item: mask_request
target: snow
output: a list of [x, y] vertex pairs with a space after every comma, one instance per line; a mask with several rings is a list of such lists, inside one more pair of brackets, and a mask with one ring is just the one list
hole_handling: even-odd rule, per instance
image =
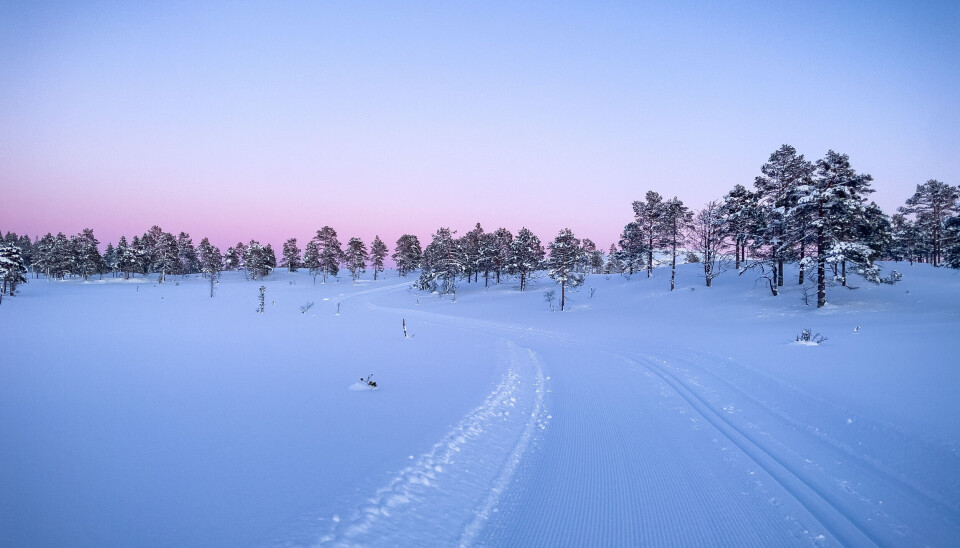
[[[580, 290], [568, 292], [567, 312], [551, 312], [541, 293], [556, 285], [542, 274], [522, 293], [515, 279], [494, 287], [459, 282], [456, 300], [413, 290], [416, 272], [404, 279], [389, 271], [353, 285], [348, 276], [315, 284], [310, 274], [276, 271], [264, 280], [245, 281], [242, 274], [226, 272], [212, 299], [205, 279], [174, 277], [51, 282], [33, 279], [0, 306], [3, 355], [0, 371], [0, 543], [4, 546], [604, 545], [951, 545], [960, 537], [960, 433], [957, 372], [960, 272], [921, 265], [894, 265], [905, 277], [896, 285], [829, 287], [827, 308], [806, 307], [791, 277], [778, 298], [748, 273], [726, 272], [705, 289], [697, 263], [678, 266], [677, 291], [669, 292], [669, 270], [656, 268], [654, 278], [590, 275]], [[828, 338], [818, 345], [797, 344], [795, 338], [805, 327]], [[259, 285], [266, 285], [266, 311], [257, 315]], [[357, 381], [372, 372], [376, 391]]]

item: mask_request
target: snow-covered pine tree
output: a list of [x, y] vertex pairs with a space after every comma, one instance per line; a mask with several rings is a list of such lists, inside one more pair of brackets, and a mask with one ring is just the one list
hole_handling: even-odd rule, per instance
[[74, 249], [70, 240], [61, 232], [53, 238], [52, 247], [50, 251], [50, 273], [56, 279], [63, 279], [66, 275], [77, 272]]
[[647, 267], [648, 278], [652, 277], [653, 259], [653, 254], [656, 243], [662, 230], [662, 224], [663, 204], [661, 195], [653, 191], [648, 191], [645, 196], [645, 201], [633, 201], [633, 208], [636, 222], [647, 239], [646, 249], [647, 253], [646, 267]]
[[116, 277], [117, 267], [116, 269], [117, 257], [117, 253], [115, 248], [112, 243], [108, 243], [103, 255], [103, 264], [107, 272], [111, 273], [112, 277]]
[[406, 276], [408, 272], [421, 268], [423, 253], [420, 243], [416, 235], [404, 234], [397, 240], [394, 254], [392, 256], [397, 268], [398, 276]]
[[629, 223], [624, 227], [619, 240], [619, 251], [616, 251], [616, 264], [619, 269], [618, 272], [624, 272], [631, 275], [642, 270], [647, 263], [649, 255], [649, 240], [648, 236], [644, 234], [640, 223], [634, 221]]
[[313, 278], [314, 284], [316, 283], [316, 279], [321, 267], [320, 258], [319, 243], [315, 240], [311, 240], [306, 245], [301, 266], [308, 269]]
[[800, 194], [796, 208], [810, 219], [810, 227], [815, 232], [817, 277], [817, 308], [823, 307], [826, 303], [826, 266], [829, 261], [852, 259], [858, 261], [858, 271], [872, 281], [879, 281], [868, 252], [859, 246], [868, 247], [862, 242], [850, 241], [850, 219], [862, 217], [864, 208], [864, 195], [873, 192], [869, 185], [873, 178], [867, 174], [859, 174], [852, 168], [848, 156], [830, 150], [823, 159], [818, 160], [812, 180], [798, 189]]
[[422, 290], [438, 291], [442, 294], [455, 294], [457, 278], [463, 273], [465, 259], [463, 250], [458, 239], [454, 239], [453, 234], [449, 228], [442, 227], [434, 234], [431, 242], [424, 251], [421, 275], [417, 283], [417, 287]]
[[134, 236], [132, 243], [132, 248], [134, 256], [136, 260], [136, 272], [144, 275], [149, 273], [151, 263], [150, 252], [144, 238]]
[[351, 274], [354, 285], [360, 274], [365, 271], [366, 263], [369, 257], [366, 247], [363, 241], [357, 237], [352, 237], [348, 242], [344, 255], [344, 262]]
[[270, 244], [264, 246], [255, 240], [251, 240], [246, 248], [246, 254], [244, 258], [247, 272], [255, 280], [261, 279], [270, 274], [276, 265], [276, 257]]
[[121, 236], [118, 241], [116, 252], [116, 270], [124, 274], [125, 279], [129, 279], [131, 273], [136, 273], [138, 262], [135, 253], [128, 243], [125, 236]]
[[496, 276], [496, 284], [500, 283], [501, 274], [509, 271], [513, 253], [512, 243], [514, 239], [513, 235], [508, 229], [501, 227], [494, 232], [495, 247], [496, 251], [494, 255], [492, 269]]
[[163, 232], [159, 237], [156, 247], [156, 254], [155, 258], [156, 264], [156, 269], [160, 274], [160, 282], [166, 281], [166, 275], [178, 273], [180, 268], [180, 260], [179, 251], [176, 238], [171, 233]]
[[243, 263], [242, 254], [238, 251], [236, 247], [228, 247], [224, 257], [224, 266], [226, 271], [231, 271], [239, 269]]
[[686, 206], [676, 196], [663, 203], [660, 226], [662, 227], [659, 240], [662, 246], [670, 250], [671, 256], [671, 291], [675, 290], [676, 257], [678, 247], [681, 243], [685, 232], [692, 222], [692, 214]]
[[34, 243], [33, 251], [34, 258], [33, 263], [35, 275], [37, 278], [41, 272], [49, 280], [51, 273], [51, 263], [54, 238], [52, 234], [48, 232], [47, 234], [40, 238]]
[[946, 243], [944, 257], [944, 262], [953, 268], [960, 268], [960, 216], [954, 216], [947, 219], [944, 225], [944, 240]]
[[462, 275], [467, 279], [468, 283], [477, 280], [480, 269], [481, 253], [481, 242], [484, 232], [479, 221], [473, 229], [466, 233], [460, 240], [460, 247], [462, 248], [464, 257], [463, 262], [463, 270]]
[[738, 184], [728, 193], [724, 197], [721, 212], [725, 225], [725, 231], [735, 244], [735, 268], [740, 271], [741, 263], [746, 261], [746, 250], [752, 233], [754, 233], [757, 220], [757, 196], [743, 186]]
[[336, 231], [331, 227], [325, 226], [316, 232], [314, 239], [318, 243], [320, 267], [323, 277], [322, 282], [325, 283], [328, 275], [334, 277], [338, 275], [341, 262], [343, 261], [343, 251]]
[[297, 238], [289, 238], [284, 244], [282, 250], [282, 258], [279, 266], [288, 268], [288, 272], [296, 272], [300, 266], [301, 258], [301, 251], [297, 245]]
[[370, 252], [370, 261], [374, 276], [374, 280], [377, 280], [378, 273], [384, 271], [384, 261], [389, 251], [384, 242], [380, 239], [378, 235], [376, 235], [371, 245]]
[[939, 266], [943, 260], [944, 252], [944, 230], [947, 220], [955, 214], [960, 211], [960, 187], [955, 187], [936, 180], [932, 179], [921, 185], [917, 185], [914, 195], [907, 199], [905, 207], [899, 208], [902, 213], [913, 214], [921, 234], [931, 249], [931, 261], [934, 266]]
[[484, 273], [485, 287], [489, 287], [490, 274], [496, 270], [499, 250], [496, 233], [488, 232], [481, 235], [479, 243], [479, 256], [477, 266], [477, 271]]
[[793, 258], [795, 251], [805, 239], [806, 234], [794, 234], [796, 227], [790, 224], [791, 217], [789, 213], [795, 206], [799, 197], [798, 188], [809, 178], [813, 171], [813, 164], [797, 153], [794, 147], [785, 144], [771, 154], [767, 162], [761, 168], [761, 175], [756, 177], [754, 184], [759, 206], [766, 209], [765, 223], [760, 226], [762, 239], [768, 244], [770, 266], [773, 272], [777, 287], [783, 287], [783, 270], [785, 261]]
[[219, 248], [209, 242], [208, 238], [204, 237], [199, 245], [198, 252], [201, 272], [205, 275], [212, 277], [218, 277], [224, 266], [224, 261]]
[[549, 258], [547, 259], [548, 275], [561, 285], [561, 312], [565, 306], [565, 291], [567, 287], [576, 288], [584, 283], [584, 275], [578, 270], [584, 259], [583, 251], [580, 245], [580, 240], [576, 238], [570, 229], [564, 228], [549, 245]]
[[0, 281], [2, 281], [2, 287], [0, 287], [0, 300], [2, 300], [2, 294], [7, 293], [11, 296], [15, 295], [17, 285], [28, 282], [26, 276], [27, 268], [19, 245], [8, 242], [2, 242], [0, 245]]
[[717, 201], [711, 201], [695, 214], [691, 234], [691, 240], [700, 257], [704, 272], [706, 287], [712, 287], [712, 280], [723, 271], [725, 261], [723, 261], [721, 252], [725, 246], [724, 240], [727, 234], [724, 229], [725, 225], [721, 203]]
[[604, 274], [619, 274], [625, 271], [619, 259], [619, 251], [616, 244], [611, 244], [604, 267]]
[[596, 244], [590, 238], [583, 238], [581, 244], [582, 250], [585, 254], [584, 261], [584, 274], [591, 274], [589, 273], [597, 274], [602, 273], [604, 262], [603, 252], [597, 248]]
[[189, 234], [185, 232], [181, 231], [176, 238], [178, 252], [179, 272], [182, 275], [195, 273], [200, 271], [200, 267], [199, 260], [196, 249]]
[[75, 261], [79, 274], [83, 276], [84, 280], [88, 279], [90, 275], [102, 272], [103, 268], [103, 260], [98, 248], [99, 242], [95, 237], [92, 229], [86, 228], [73, 239], [73, 248], [75, 256]]
[[520, 276], [520, 290], [525, 291], [528, 280], [538, 271], [542, 269], [544, 264], [545, 251], [539, 238], [531, 231], [525, 227], [520, 229], [515, 238], [510, 242], [510, 258], [506, 271], [511, 274]]

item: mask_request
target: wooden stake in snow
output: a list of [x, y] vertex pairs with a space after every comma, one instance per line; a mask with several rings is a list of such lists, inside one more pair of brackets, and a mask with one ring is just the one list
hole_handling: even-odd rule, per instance
[[405, 319], [403, 319], [403, 327], [404, 337], [407, 338], [408, 338], [407, 330], [406, 328]]

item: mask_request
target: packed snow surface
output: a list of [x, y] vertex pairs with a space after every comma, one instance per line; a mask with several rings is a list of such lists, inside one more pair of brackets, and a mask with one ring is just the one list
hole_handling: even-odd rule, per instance
[[[774, 546], [943, 546], [960, 544], [960, 337], [960, 272], [921, 265], [887, 264], [905, 274], [898, 285], [829, 287], [827, 307], [805, 306], [794, 274], [777, 298], [749, 274], [725, 273], [707, 289], [694, 264], [679, 267], [677, 291], [670, 292], [667, 273], [588, 277], [584, 288], [568, 294], [568, 311], [552, 312], [542, 293], [556, 286], [547, 278], [535, 279], [523, 293], [512, 279], [498, 285], [461, 281], [455, 298], [412, 290], [412, 280], [390, 272], [378, 279], [315, 281], [307, 272], [276, 271], [265, 280], [247, 281], [242, 273], [225, 273], [211, 299], [207, 280], [196, 277], [48, 281], [34, 279], [0, 306], [0, 543], [4, 546]], [[806, 328], [827, 338], [818, 344], [798, 344], [797, 335]], [[267, 286], [265, 313], [257, 314], [260, 284]], [[372, 373], [376, 391], [359, 381]]]

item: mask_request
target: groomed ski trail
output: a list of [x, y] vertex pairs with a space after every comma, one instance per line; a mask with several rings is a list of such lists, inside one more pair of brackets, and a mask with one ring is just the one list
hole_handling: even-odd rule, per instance
[[324, 520], [332, 525], [332, 530], [322, 534], [312, 546], [470, 546], [490, 515], [495, 512], [501, 494], [510, 485], [518, 465], [548, 421], [545, 400], [547, 385], [539, 360], [533, 351], [504, 340], [502, 353], [509, 364], [501, 380], [481, 404], [468, 414], [425, 454], [412, 459], [412, 463], [358, 506]]

